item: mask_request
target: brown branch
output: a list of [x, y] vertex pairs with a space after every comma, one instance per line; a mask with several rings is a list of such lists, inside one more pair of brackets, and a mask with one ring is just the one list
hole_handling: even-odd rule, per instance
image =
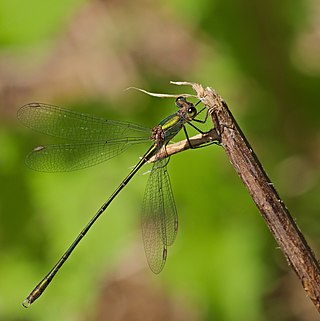
[[173, 83], [180, 85], [191, 85], [196, 92], [198, 97], [209, 110], [215, 127], [221, 138], [221, 144], [229, 158], [231, 163], [248, 190], [266, 223], [287, 260], [296, 273], [309, 297], [320, 313], [320, 269], [319, 264], [301, 232], [295, 223], [289, 212], [262, 167], [258, 159], [244, 135], [240, 129], [223, 99], [212, 89], [208, 87], [204, 89], [201, 85], [193, 83]]
[[[167, 157], [191, 148], [189, 143], [186, 139], [176, 143], [165, 146], [155, 155], [148, 161], [150, 162], [154, 162]], [[203, 134], [199, 134], [189, 138], [189, 140], [192, 146], [192, 148], [196, 148], [202, 146], [202, 145], [214, 142], [218, 142], [220, 141], [220, 137], [217, 132], [215, 128], [214, 128], [209, 131]]]

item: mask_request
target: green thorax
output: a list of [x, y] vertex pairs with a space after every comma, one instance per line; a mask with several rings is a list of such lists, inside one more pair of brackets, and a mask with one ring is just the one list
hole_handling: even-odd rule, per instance
[[159, 124], [161, 127], [163, 131], [164, 135], [164, 141], [167, 142], [171, 140], [174, 136], [178, 134], [178, 133], [186, 122], [185, 118], [180, 116], [176, 113], [169, 116], [162, 120]]

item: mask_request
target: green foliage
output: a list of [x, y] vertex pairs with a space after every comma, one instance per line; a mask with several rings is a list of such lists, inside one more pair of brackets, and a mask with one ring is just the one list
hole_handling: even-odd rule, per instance
[[2, 0], [0, 3], [0, 45], [7, 46], [24, 46], [44, 41], [46, 38], [51, 37], [58, 32], [60, 32], [65, 28], [67, 21], [75, 10], [83, 1], [77, 0], [61, 1], [47, 1], [35, 0], [25, 1], [11, 0], [13, 1]]

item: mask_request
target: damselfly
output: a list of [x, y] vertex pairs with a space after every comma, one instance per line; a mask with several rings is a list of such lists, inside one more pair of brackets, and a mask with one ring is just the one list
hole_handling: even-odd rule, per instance
[[186, 131], [185, 124], [189, 124], [199, 132], [204, 133], [191, 123], [191, 121], [205, 123], [208, 113], [203, 121], [195, 118], [205, 107], [198, 112], [193, 104], [183, 97], [179, 97], [175, 100], [179, 111], [167, 117], [151, 130], [128, 122], [107, 120], [42, 103], [33, 103], [23, 106], [18, 112], [18, 117], [23, 124], [39, 132], [72, 141], [68, 144], [38, 146], [26, 157], [26, 164], [32, 169], [45, 172], [68, 171], [76, 170], [94, 165], [112, 158], [120, 154], [132, 145], [153, 141], [153, 145], [149, 148], [140, 160], [83, 229], [60, 259], [23, 302], [23, 306], [27, 307], [41, 295], [81, 240], [104, 211], [142, 166], [149, 161], [152, 157], [156, 158], [147, 183], [143, 200], [142, 219], [142, 232], [146, 256], [149, 266], [154, 273], [158, 273], [163, 269], [167, 256], [167, 247], [172, 245], [176, 237], [178, 226], [178, 217], [167, 169], [168, 158], [157, 156], [173, 138], [183, 128], [191, 148], [192, 147]]

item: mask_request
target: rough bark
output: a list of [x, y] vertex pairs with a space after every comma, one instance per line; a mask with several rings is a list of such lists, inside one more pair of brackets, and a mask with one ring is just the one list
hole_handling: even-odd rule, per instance
[[173, 84], [182, 85], [191, 85], [197, 94], [197, 96], [208, 109], [211, 115], [216, 131], [220, 137], [221, 143], [231, 163], [246, 187], [271, 232], [290, 265], [298, 276], [306, 293], [320, 313], [320, 269], [319, 264], [312, 251], [274, 187], [264, 170], [262, 166], [243, 133], [236, 122], [227, 105], [221, 97], [211, 87], [204, 88], [200, 85], [195, 83], [176, 82]]

